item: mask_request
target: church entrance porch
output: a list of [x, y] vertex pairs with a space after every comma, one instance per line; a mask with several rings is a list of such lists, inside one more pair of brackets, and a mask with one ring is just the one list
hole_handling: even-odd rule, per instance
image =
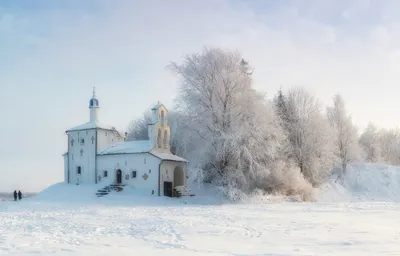
[[116, 182], [117, 184], [121, 184], [122, 182], [122, 172], [119, 168], [116, 172]]
[[173, 177], [173, 193], [172, 193], [174, 197], [179, 197], [187, 194], [186, 191], [187, 189], [185, 185], [185, 172], [184, 172], [182, 167], [181, 166], [177, 166], [174, 168]]
[[177, 166], [174, 169], [173, 183], [174, 188], [178, 186], [183, 186], [185, 185], [184, 180], [184, 172], [182, 168], [183, 167]]
[[188, 196], [191, 194], [189, 189], [187, 187], [187, 180], [186, 182], [187, 177], [186, 172], [187, 174], [187, 165], [188, 164], [174, 161], [163, 161], [160, 166], [159, 179], [159, 195], [162, 196], [177, 197], [184, 196]]

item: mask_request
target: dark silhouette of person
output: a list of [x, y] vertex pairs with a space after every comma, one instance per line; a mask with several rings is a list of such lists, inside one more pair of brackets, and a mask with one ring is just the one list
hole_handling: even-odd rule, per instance
[[14, 201], [17, 201], [17, 191], [15, 189], [14, 194]]
[[20, 192], [19, 190], [18, 195], [19, 200], [21, 200], [22, 196], [21, 190]]

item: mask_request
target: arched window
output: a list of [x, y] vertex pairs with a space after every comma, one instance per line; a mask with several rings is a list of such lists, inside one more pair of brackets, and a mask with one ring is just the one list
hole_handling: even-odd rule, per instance
[[168, 133], [166, 129], [164, 132], [163, 142], [165, 150], [166, 149], [168, 149], [169, 140], [168, 137]]
[[161, 120], [160, 118], [161, 122], [161, 125], [164, 126], [165, 122], [165, 115], [164, 110], [161, 110]]
[[157, 144], [159, 149], [160, 148], [162, 147], [162, 140], [161, 135], [162, 137], [161, 129], [158, 129]]

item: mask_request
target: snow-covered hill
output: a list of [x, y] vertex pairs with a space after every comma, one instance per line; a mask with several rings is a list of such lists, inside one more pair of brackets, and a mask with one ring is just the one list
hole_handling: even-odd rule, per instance
[[178, 199], [174, 198], [153, 196], [140, 194], [135, 190], [129, 187], [124, 187], [123, 191], [119, 192], [114, 191], [107, 195], [99, 199], [96, 195], [97, 190], [103, 188], [109, 184], [103, 183], [92, 185], [80, 185], [66, 184], [62, 182], [53, 185], [42, 191], [36, 196], [25, 200], [40, 202], [50, 202], [67, 204], [71, 203], [88, 204], [86, 203], [97, 204], [112, 204], [119, 205], [123, 204], [128, 206], [143, 205], [149, 206], [150, 205], [175, 205], [179, 204], [208, 205], [218, 205], [228, 202], [220, 196], [216, 190], [208, 186], [195, 184], [191, 186], [191, 191], [196, 195], [193, 197], [183, 197]]
[[319, 201], [326, 201], [330, 202], [334, 201], [338, 202], [357, 201], [386, 201], [400, 202], [400, 167], [380, 164], [374, 164], [365, 163], [361, 164], [354, 164], [349, 166], [343, 183], [344, 184], [336, 183], [334, 178], [320, 188], [317, 194]]

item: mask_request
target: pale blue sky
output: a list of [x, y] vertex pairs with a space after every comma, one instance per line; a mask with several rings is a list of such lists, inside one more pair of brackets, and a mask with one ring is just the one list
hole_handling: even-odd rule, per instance
[[255, 86], [271, 96], [281, 86], [301, 85], [316, 93], [325, 104], [329, 104], [334, 93], [340, 92], [346, 101], [356, 123], [363, 128], [370, 120], [384, 127], [396, 127], [400, 119], [400, 110], [398, 101], [400, 74], [400, 3], [396, 1], [341, 0], [285, 1], [238, 1], [113, 1], [1, 0], [0, 5], [0, 111], [1, 115], [0, 136], [0, 192], [16, 189], [38, 191], [63, 178], [63, 160], [61, 155], [66, 149], [66, 129], [87, 121], [89, 117], [88, 103], [93, 85], [97, 86], [97, 94], [100, 101], [100, 120], [124, 131], [130, 121], [158, 100], [172, 107], [176, 89], [176, 80], [164, 67], [171, 61], [179, 61], [183, 54], [200, 51], [203, 46], [214, 46], [240, 50], [255, 69], [254, 78]]

